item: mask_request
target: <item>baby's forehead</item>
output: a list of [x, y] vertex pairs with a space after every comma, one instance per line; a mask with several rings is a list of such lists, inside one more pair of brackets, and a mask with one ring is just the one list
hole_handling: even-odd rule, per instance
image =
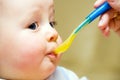
[[7, 9], [12, 7], [13, 9], [18, 8], [19, 9], [20, 8], [25, 9], [29, 7], [38, 6], [48, 7], [52, 5], [53, 5], [53, 0], [0, 0], [0, 7], [6, 8], [7, 6]]
[[40, 9], [38, 10], [42, 12], [44, 10], [49, 11], [50, 7], [52, 10], [54, 8], [53, 1], [54, 0], [0, 0], [0, 1], [2, 5], [0, 7], [2, 7], [3, 13], [9, 16], [15, 16], [15, 14], [19, 14], [18, 15], [22, 13], [22, 14], [26, 12], [27, 11], [28, 12], [33, 10], [31, 9], [36, 9], [34, 8]]

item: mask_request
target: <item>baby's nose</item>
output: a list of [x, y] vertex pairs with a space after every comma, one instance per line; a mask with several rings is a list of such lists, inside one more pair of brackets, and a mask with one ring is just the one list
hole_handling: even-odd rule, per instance
[[57, 38], [58, 38], [58, 34], [56, 30], [54, 29], [56, 28], [51, 28], [53, 27], [49, 28], [49, 33], [47, 34], [47, 38], [48, 42], [56, 42]]
[[56, 34], [52, 34], [52, 32], [48, 40], [50, 42], [56, 42], [58, 36]]

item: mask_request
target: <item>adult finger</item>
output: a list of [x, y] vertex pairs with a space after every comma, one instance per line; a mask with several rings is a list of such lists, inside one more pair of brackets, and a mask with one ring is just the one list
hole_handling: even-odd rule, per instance
[[120, 0], [107, 0], [109, 4], [110, 4], [112, 8], [120, 12]]
[[99, 7], [102, 3], [106, 1], [107, 0], [97, 0], [94, 4], [94, 8], [95, 8]]

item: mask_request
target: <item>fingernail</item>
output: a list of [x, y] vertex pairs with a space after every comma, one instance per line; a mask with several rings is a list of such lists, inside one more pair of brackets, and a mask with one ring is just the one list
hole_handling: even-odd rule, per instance
[[108, 26], [105, 30], [105, 36], [108, 37], [110, 32], [110, 30]]
[[100, 20], [98, 26], [99, 27], [101, 27], [103, 22], [104, 21]]

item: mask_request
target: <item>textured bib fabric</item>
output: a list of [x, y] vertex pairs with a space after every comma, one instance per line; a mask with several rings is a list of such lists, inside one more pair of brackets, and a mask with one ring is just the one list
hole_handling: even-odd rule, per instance
[[57, 67], [56, 70], [47, 80], [88, 80], [86, 79], [88, 78], [84, 77], [80, 79], [78, 78], [76, 74], [69, 70], [62, 67]]

